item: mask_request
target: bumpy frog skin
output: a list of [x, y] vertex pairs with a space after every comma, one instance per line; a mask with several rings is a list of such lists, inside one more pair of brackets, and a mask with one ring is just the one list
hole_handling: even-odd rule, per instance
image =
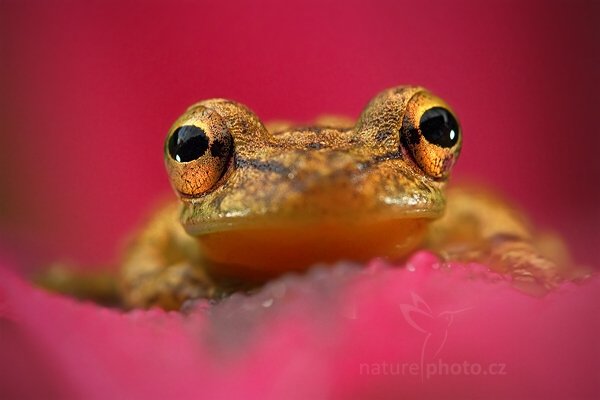
[[445, 191], [446, 181], [462, 146], [462, 133], [454, 115], [446, 103], [423, 88], [406, 86], [389, 89], [377, 95], [364, 109], [356, 123], [342, 117], [323, 117], [312, 126], [296, 126], [283, 122], [265, 125], [246, 106], [223, 99], [206, 100], [191, 106], [174, 124], [168, 134], [165, 145], [165, 163], [173, 187], [180, 200], [160, 209], [134, 241], [124, 259], [120, 283], [125, 303], [130, 307], [149, 307], [155, 305], [175, 310], [187, 299], [218, 296], [254, 285], [291, 270], [303, 270], [317, 263], [345, 260], [364, 262], [378, 256], [398, 261], [420, 247], [432, 249], [448, 260], [477, 260], [519, 278], [541, 279], [548, 286], [558, 279], [560, 271], [549, 258], [561, 260], [561, 254], [547, 254], [526, 221], [496, 197], [470, 188]]

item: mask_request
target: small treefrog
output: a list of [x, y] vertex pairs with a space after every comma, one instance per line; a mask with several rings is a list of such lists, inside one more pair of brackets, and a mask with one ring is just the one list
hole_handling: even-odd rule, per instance
[[429, 248], [448, 260], [478, 261], [517, 278], [535, 278], [550, 286], [560, 278], [561, 252], [543, 243], [521, 214], [495, 196], [474, 188], [445, 188], [449, 175], [460, 153], [463, 137], [459, 122], [448, 104], [422, 87], [401, 86], [382, 91], [370, 101], [356, 122], [340, 117], [323, 117], [310, 126], [298, 126], [285, 122], [264, 123], [244, 105], [224, 99], [210, 99], [192, 105], [175, 122], [167, 134], [164, 150], [165, 165], [172, 185], [179, 199], [163, 207], [148, 222], [130, 246], [123, 260], [119, 282], [124, 303], [130, 307], [160, 306], [167, 309], [177, 309], [188, 299], [214, 297], [254, 285], [287, 272], [303, 270], [316, 263], [346, 260], [365, 262], [374, 257], [401, 259], [419, 248]]

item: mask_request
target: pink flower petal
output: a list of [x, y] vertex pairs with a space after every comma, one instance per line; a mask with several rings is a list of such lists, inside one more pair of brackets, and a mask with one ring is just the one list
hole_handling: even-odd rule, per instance
[[0, 389], [3, 398], [272, 398], [437, 398], [594, 398], [600, 394], [598, 381], [599, 361], [598, 352], [600, 280], [597, 276], [579, 285], [567, 284], [546, 297], [533, 297], [513, 289], [507, 281], [487, 271], [484, 266], [458, 265], [449, 270], [439, 269], [435, 256], [421, 252], [408, 261], [406, 268], [393, 268], [376, 259], [365, 269], [343, 263], [329, 269], [317, 268], [304, 275], [283, 276], [252, 296], [235, 295], [215, 306], [200, 301], [186, 314], [155, 310], [124, 313], [42, 292], [4, 268], [0, 269], [0, 326], [1, 330]]

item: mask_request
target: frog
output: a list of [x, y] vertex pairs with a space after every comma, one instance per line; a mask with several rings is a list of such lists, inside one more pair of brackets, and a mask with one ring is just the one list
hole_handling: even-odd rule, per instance
[[314, 265], [328, 265], [344, 260], [363, 264], [376, 257], [392, 261], [404, 260], [419, 249], [427, 249], [438, 255], [446, 265], [453, 261], [481, 263], [517, 282], [532, 282], [544, 288], [554, 287], [567, 276], [564, 266], [569, 264], [562, 240], [544, 234], [534, 228], [525, 215], [493, 192], [470, 185], [448, 186], [451, 172], [461, 152], [463, 137], [461, 126], [452, 108], [442, 99], [421, 86], [403, 85], [384, 90], [371, 99], [356, 120], [340, 116], [323, 116], [308, 124], [296, 124], [285, 121], [262, 122], [256, 114], [243, 104], [222, 98], [204, 100], [191, 105], [174, 123], [167, 133], [164, 148], [164, 164], [176, 198], [162, 205], [144, 225], [129, 245], [122, 259], [118, 285], [122, 300], [126, 308], [160, 307], [169, 310], [180, 309], [184, 303], [198, 299], [217, 299], [239, 291], [248, 291], [286, 273], [302, 273]]

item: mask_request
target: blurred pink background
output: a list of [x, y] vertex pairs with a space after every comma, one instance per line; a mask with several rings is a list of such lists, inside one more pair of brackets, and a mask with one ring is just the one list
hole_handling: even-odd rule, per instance
[[458, 114], [464, 130], [464, 148], [454, 175], [489, 183], [523, 206], [538, 224], [564, 233], [578, 261], [595, 265], [599, 258], [598, 234], [600, 189], [598, 102], [600, 53], [600, 2], [591, 1], [481, 1], [287, 2], [229, 2], [0, 1], [0, 248], [9, 249], [25, 269], [59, 258], [88, 265], [112, 261], [125, 233], [135, 225], [154, 202], [170, 190], [162, 162], [162, 145], [167, 128], [188, 104], [207, 97], [228, 97], [249, 105], [262, 119], [285, 118], [305, 121], [325, 112], [356, 116], [369, 99], [382, 89], [404, 83], [423, 85], [450, 102]]

